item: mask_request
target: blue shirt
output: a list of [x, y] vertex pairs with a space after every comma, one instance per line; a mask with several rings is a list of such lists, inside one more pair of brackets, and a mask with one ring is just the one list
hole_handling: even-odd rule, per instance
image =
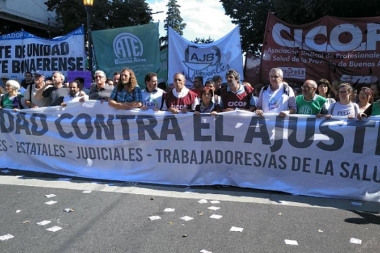
[[137, 85], [131, 93], [126, 91], [127, 90], [123, 89], [120, 91], [117, 90], [117, 87], [114, 88], [110, 96], [110, 98], [116, 101], [117, 102], [132, 102], [134, 101], [143, 103], [141, 90]]

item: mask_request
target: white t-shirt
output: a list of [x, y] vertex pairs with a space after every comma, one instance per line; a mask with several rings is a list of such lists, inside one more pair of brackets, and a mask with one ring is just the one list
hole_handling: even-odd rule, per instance
[[160, 88], [156, 88], [156, 90], [152, 92], [151, 93], [147, 91], [147, 89], [142, 90], [142, 95], [143, 105], [147, 106], [149, 108], [147, 109], [152, 109], [156, 108], [160, 109], [162, 105], [162, 101], [163, 101], [162, 97], [165, 92], [161, 89]]
[[257, 107], [261, 108], [264, 113], [279, 113], [282, 111], [290, 110], [288, 109], [291, 108], [297, 109], [296, 105], [294, 92], [292, 88], [288, 86], [289, 93], [288, 95], [284, 93], [284, 88], [283, 83], [281, 83], [278, 89], [273, 91], [272, 90], [270, 86], [270, 85], [265, 89], [263, 88], [260, 93], [259, 98], [257, 102]]
[[357, 104], [355, 103], [350, 102], [350, 103], [345, 105], [341, 104], [338, 102], [331, 104], [328, 110], [328, 114], [330, 114], [333, 116], [344, 116], [348, 117], [349, 116], [356, 117], [356, 116], [359, 112], [359, 108]]

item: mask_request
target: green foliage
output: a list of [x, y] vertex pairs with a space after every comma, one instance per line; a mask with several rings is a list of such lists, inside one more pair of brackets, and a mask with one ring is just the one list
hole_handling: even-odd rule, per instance
[[[148, 4], [143, 0], [115, 0], [111, 1], [107, 0], [94, 0], [94, 5], [91, 9], [92, 30], [98, 30], [123, 27], [128, 26], [133, 26], [142, 24], [146, 24], [152, 21], [151, 10]], [[55, 11], [57, 15], [57, 20], [63, 24], [63, 32], [66, 33], [71, 31], [83, 24], [87, 23], [86, 9], [83, 4], [83, 0], [49, 0], [45, 3], [50, 11]]]
[[380, 16], [380, 1], [376, 0], [368, 0], [364, 1], [352, 0], [346, 0], [344, 1], [338, 0], [252, 0], [221, 0], [227, 16], [231, 17], [233, 24], [240, 24], [241, 42], [243, 52], [251, 52], [257, 55], [261, 52], [261, 46], [263, 42], [268, 11], [274, 13], [277, 17], [285, 22], [292, 24], [302, 24], [311, 22], [321, 18], [326, 15], [351, 18], [358, 17], [363, 17]]
[[215, 42], [213, 41], [215, 40], [210, 38], [212, 37], [207, 38], [209, 39], [201, 38], [196, 37], [194, 41], [190, 41], [197, 44], [207, 44]]
[[[181, 6], [177, 4], [177, 0], [169, 0], [168, 4], [166, 6], [168, 7], [167, 16], [165, 20], [164, 21], [164, 28], [167, 32], [169, 26], [170, 27], [179, 34], [183, 36], [183, 31], [186, 27], [186, 23], [183, 23], [183, 20], [180, 14], [180, 10], [179, 9]], [[161, 50], [167, 47], [168, 41], [168, 36], [163, 36], [159, 39], [161, 47]]]

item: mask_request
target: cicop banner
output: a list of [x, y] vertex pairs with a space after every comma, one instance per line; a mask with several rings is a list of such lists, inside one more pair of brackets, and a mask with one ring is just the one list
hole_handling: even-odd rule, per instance
[[186, 86], [191, 87], [193, 81], [196, 76], [202, 76], [204, 80], [210, 79], [215, 75], [220, 75], [225, 82], [225, 73], [230, 69], [234, 69], [239, 73], [242, 80], [243, 80], [243, 64], [241, 48], [239, 27], [237, 25], [234, 29], [222, 38], [209, 44], [196, 44], [185, 39], [177, 33], [170, 27], [168, 29], [169, 44], [168, 45], [168, 61], [169, 65], [168, 74], [168, 79], [169, 83], [172, 83], [174, 74], [179, 72], [184, 74], [186, 78]]
[[112, 77], [114, 72], [118, 72], [122, 69], [128, 67], [134, 71], [138, 80], [140, 86], [145, 87], [144, 77], [149, 72], [158, 72], [160, 68], [160, 59], [159, 40], [158, 23], [150, 23], [145, 25], [134, 26], [112, 29], [93, 31], [91, 33], [93, 41], [96, 60], [97, 64], [97, 68], [104, 71], [108, 77]]
[[327, 16], [311, 23], [300, 25], [293, 25], [285, 23], [273, 15], [269, 12], [262, 51], [262, 56], [260, 76], [262, 82], [268, 82], [269, 70], [274, 67], [280, 67], [284, 72], [284, 79], [288, 81], [303, 83], [304, 79], [311, 79], [318, 80], [325, 77], [331, 81], [338, 80], [354, 84], [369, 84], [378, 80], [380, 76], [380, 17], [350, 18], [340, 18]]
[[296, 194], [324, 197], [348, 198], [380, 202], [380, 170], [378, 162], [380, 154], [380, 117], [374, 117], [360, 121], [339, 117], [328, 119], [321, 119], [304, 115], [292, 115], [283, 119], [272, 114], [260, 117], [250, 112], [242, 111], [227, 112], [214, 115], [208, 114], [194, 115], [190, 113], [174, 115], [164, 111], [115, 110], [106, 103], [95, 101], [87, 101], [83, 103], [70, 103], [65, 107], [54, 107], [27, 109], [16, 112], [6, 109], [0, 110], [0, 167], [81, 177], [160, 184], [183, 185], [224, 185], [280, 191]]
[[16, 32], [0, 36], [0, 74], [20, 80], [24, 78], [24, 73], [28, 71], [32, 72], [39, 71], [46, 75], [50, 75], [55, 71], [61, 71], [66, 75], [68, 71], [83, 71], [85, 67], [84, 34], [84, 28], [82, 26], [77, 29], [63, 36], [52, 39], [44, 39], [24, 31]]

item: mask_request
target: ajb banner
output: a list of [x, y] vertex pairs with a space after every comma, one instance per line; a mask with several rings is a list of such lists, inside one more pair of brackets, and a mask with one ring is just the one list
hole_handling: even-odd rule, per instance
[[7, 76], [8, 78], [21, 80], [24, 73], [28, 71], [33, 72], [38, 71], [42, 72], [46, 75], [51, 75], [52, 72], [59, 71], [66, 75], [68, 71], [81, 71], [85, 69], [84, 33], [84, 28], [82, 26], [77, 29], [63, 36], [52, 39], [47, 39], [41, 38], [27, 32], [23, 31], [16, 32], [0, 36], [0, 73]]
[[380, 17], [350, 18], [340, 18], [327, 16], [311, 23], [300, 25], [292, 25], [285, 23], [269, 12], [263, 46], [261, 68], [260, 74], [262, 82], [267, 82], [270, 69], [276, 67], [281, 68], [284, 72], [284, 79], [287, 81], [298, 82], [302, 83], [306, 79], [311, 79], [318, 80], [325, 77], [331, 81], [338, 80], [355, 84], [367, 85], [378, 80], [380, 76], [380, 54], [379, 45]]
[[119, 71], [124, 68], [131, 68], [135, 73], [140, 87], [145, 86], [144, 77], [149, 72], [157, 72], [160, 68], [159, 34], [158, 29], [158, 23], [150, 23], [150, 24], [111, 29], [95, 31], [91, 32], [98, 69], [103, 70], [107, 76], [112, 77], [113, 73]]
[[233, 69], [240, 73], [241, 79], [243, 79], [243, 64], [240, 37], [239, 27], [237, 26], [229, 33], [222, 38], [209, 44], [196, 44], [185, 39], [175, 32], [172, 28], [168, 27], [169, 45], [169, 51], [168, 55], [169, 59], [168, 80], [172, 84], [172, 79], [175, 73], [183, 73], [186, 78], [186, 86], [191, 86], [193, 81], [196, 76], [202, 76], [204, 80], [210, 79], [215, 75], [220, 75], [225, 82], [225, 74], [229, 69]]

